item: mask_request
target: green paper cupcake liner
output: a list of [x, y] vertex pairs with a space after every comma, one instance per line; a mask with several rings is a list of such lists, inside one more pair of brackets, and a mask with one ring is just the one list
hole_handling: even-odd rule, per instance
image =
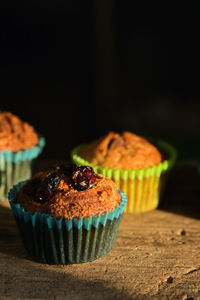
[[119, 190], [121, 197], [121, 201], [120, 205], [105, 215], [100, 214], [98, 217], [92, 216], [89, 219], [85, 218], [78, 220], [74, 218], [67, 220], [63, 218], [58, 220], [48, 214], [37, 213], [31, 214], [31, 212], [25, 211], [15, 200], [21, 188], [26, 182], [21, 182], [10, 190], [8, 198], [14, 216], [16, 220], [25, 249], [34, 260], [49, 264], [77, 264], [92, 261], [106, 255], [112, 248], [115, 242], [120, 222], [127, 203], [127, 198], [125, 194]]
[[133, 169], [135, 170], [127, 169], [128, 170], [119, 169], [103, 168], [99, 166], [96, 166], [79, 156], [80, 149], [85, 145], [80, 145], [73, 149], [71, 153], [72, 162], [79, 165], [87, 165], [93, 167], [94, 171], [107, 177], [111, 179], [116, 182], [117, 186], [127, 195], [128, 199], [127, 206], [125, 212], [130, 213], [136, 213], [149, 211], [154, 209], [158, 206], [160, 197], [163, 191], [167, 178], [169, 172], [173, 166], [176, 160], [177, 153], [174, 147], [165, 142], [161, 140], [157, 140], [149, 139], [160, 151], [164, 156], [164, 160], [159, 164], [152, 167], [145, 168], [141, 169]]
[[40, 154], [45, 144], [45, 139], [40, 136], [38, 145], [35, 146], [29, 149], [24, 150], [16, 152], [8, 151], [0, 151], [0, 200], [6, 199], [9, 191], [11, 187], [21, 181], [28, 179], [32, 176], [32, 168], [35, 160]]

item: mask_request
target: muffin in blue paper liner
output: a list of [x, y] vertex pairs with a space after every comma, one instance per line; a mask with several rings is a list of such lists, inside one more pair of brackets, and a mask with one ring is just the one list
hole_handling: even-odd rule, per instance
[[45, 138], [40, 136], [38, 144], [28, 149], [22, 150], [16, 152], [8, 151], [0, 151], [0, 200], [4, 200], [8, 197], [8, 193], [11, 187], [21, 181], [28, 179], [32, 176], [32, 172], [33, 166], [35, 160], [41, 153], [45, 144]]
[[58, 219], [49, 214], [37, 212], [33, 213], [24, 209], [16, 200], [20, 191], [26, 182], [22, 182], [10, 189], [9, 196], [9, 201], [12, 211], [17, 223], [24, 246], [29, 254], [34, 260], [49, 264], [75, 264], [93, 261], [106, 255], [112, 248], [115, 242], [120, 222], [127, 203], [127, 198], [125, 194], [119, 190], [120, 196], [121, 197], [120, 204], [111, 211], [97, 216], [91, 216], [88, 218], [83, 217], [79, 219], [73, 218], [68, 220], [64, 218]]
[[10, 112], [4, 111], [0, 111], [0, 200], [7, 198], [9, 189], [15, 184], [23, 180], [29, 179], [32, 174], [32, 168], [33, 162], [38, 156], [41, 152], [45, 144], [45, 139], [37, 134], [33, 126], [26, 122], [22, 120], [17, 116]]

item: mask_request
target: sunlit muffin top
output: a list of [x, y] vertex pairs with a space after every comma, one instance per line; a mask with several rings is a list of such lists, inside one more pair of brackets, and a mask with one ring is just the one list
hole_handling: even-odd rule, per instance
[[34, 128], [26, 122], [24, 122], [21, 120], [15, 115], [9, 112], [0, 111], [0, 151], [9, 150], [13, 152], [16, 152], [20, 150], [24, 150], [32, 147], [38, 144], [38, 136], [34, 130]]
[[105, 136], [98, 140], [92, 142], [82, 147], [79, 153], [79, 155], [87, 161], [97, 166], [119, 169], [139, 169], [147, 167], [151, 167], [158, 164], [163, 160], [161, 154], [155, 146], [150, 143], [145, 139], [137, 135], [126, 131], [121, 134], [110, 132]]
[[36, 175], [23, 186], [16, 201], [18, 203], [27, 211], [29, 211], [33, 214], [37, 212], [49, 214], [57, 219], [64, 218], [68, 220], [72, 218], [81, 219], [82, 217], [89, 218], [92, 216], [97, 216], [100, 214], [105, 214], [115, 208], [120, 204], [121, 198], [114, 182], [108, 178], [101, 175], [96, 174], [91, 167], [82, 167], [74, 165], [71, 166], [63, 165], [47, 171], [37, 173]]

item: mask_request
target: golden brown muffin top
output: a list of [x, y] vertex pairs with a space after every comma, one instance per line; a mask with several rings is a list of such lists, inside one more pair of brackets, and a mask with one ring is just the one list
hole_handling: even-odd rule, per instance
[[21, 120], [15, 115], [9, 112], [6, 112], [0, 111], [0, 151], [9, 150], [13, 152], [16, 152], [20, 150], [24, 150], [32, 147], [38, 144], [38, 137], [34, 130], [34, 128], [26, 122], [24, 122]]
[[88, 218], [91, 216], [97, 216], [100, 214], [105, 214], [109, 211], [111, 211], [120, 204], [121, 198], [114, 182], [108, 178], [94, 173], [93, 169], [89, 167], [80, 167], [76, 166], [70, 167], [70, 173], [68, 167], [64, 166], [60, 166], [51, 170], [38, 173], [29, 181], [23, 186], [18, 196], [17, 201], [26, 211], [45, 213], [51, 215], [57, 219], [64, 218], [68, 220], [72, 218], [80, 219], [83, 217]]
[[151, 167], [158, 164], [162, 161], [162, 157], [160, 153], [156, 147], [150, 143], [145, 139], [137, 135], [126, 131], [121, 134], [110, 132], [106, 135], [100, 139], [90, 143], [86, 145], [80, 150], [79, 155], [89, 162], [93, 164], [98, 166], [111, 168], [118, 169], [139, 169], [147, 167]]

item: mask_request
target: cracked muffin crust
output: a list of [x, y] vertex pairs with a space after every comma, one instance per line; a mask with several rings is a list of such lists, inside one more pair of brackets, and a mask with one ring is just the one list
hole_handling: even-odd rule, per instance
[[[100, 214], [105, 214], [109, 211], [111, 211], [120, 204], [121, 199], [120, 194], [117, 190], [116, 185], [112, 180], [101, 175], [97, 174], [96, 175], [92, 169], [92, 180], [94, 181], [83, 190], [77, 189], [77, 185], [75, 184], [74, 177], [76, 175], [81, 185], [88, 175], [92, 168], [88, 167], [82, 167], [73, 166], [71, 171], [65, 166], [61, 166], [47, 171], [37, 173], [34, 177], [23, 186], [18, 196], [17, 201], [26, 211], [30, 211], [33, 215], [36, 212], [49, 214], [57, 219], [64, 218], [68, 220], [72, 218], [81, 219], [82, 217], [89, 218], [92, 216], [97, 216]], [[85, 172], [81, 183], [80, 182], [80, 176], [74, 173], [79, 168]], [[86, 168], [86, 170], [81, 169]]]
[[147, 167], [151, 167], [159, 164], [162, 160], [162, 156], [156, 147], [149, 142], [145, 139], [137, 135], [126, 131], [121, 134], [110, 132], [106, 135], [100, 139], [90, 143], [82, 147], [79, 153], [79, 156], [96, 166], [97, 165], [103, 167], [118, 169], [118, 168], [125, 169], [141, 169]]
[[23, 122], [20, 118], [13, 114], [9, 112], [0, 111], [0, 151], [11, 150], [9, 151], [16, 152], [20, 150], [24, 150], [32, 147], [38, 144], [38, 136], [34, 130], [34, 128], [26, 122]]

